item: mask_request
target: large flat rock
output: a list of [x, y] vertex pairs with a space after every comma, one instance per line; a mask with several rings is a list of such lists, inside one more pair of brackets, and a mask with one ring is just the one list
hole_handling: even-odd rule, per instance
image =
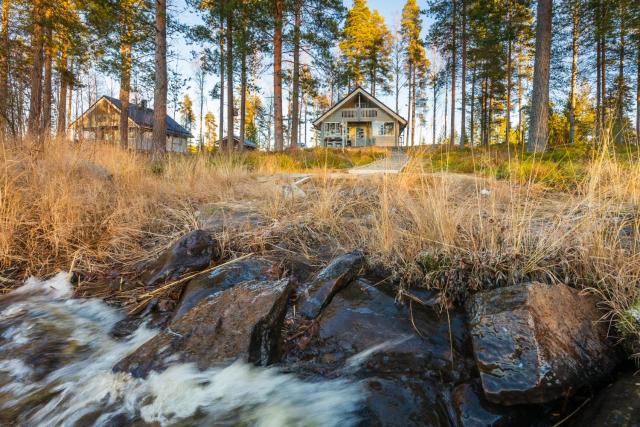
[[600, 316], [595, 299], [563, 285], [550, 286], [538, 283], [507, 287], [479, 293], [470, 298], [466, 307], [475, 357], [486, 397], [492, 402], [507, 405], [548, 402], [562, 397], [584, 386], [601, 380], [611, 373], [617, 362], [616, 351], [608, 345], [606, 324], [599, 322]]
[[255, 281], [242, 283], [201, 301], [183, 316], [169, 325], [166, 329], [116, 365], [115, 371], [126, 371], [137, 377], [145, 377], [152, 370], [161, 371], [173, 363], [193, 362], [201, 369], [205, 369], [220, 364], [226, 364], [239, 359], [254, 364], [267, 365], [278, 361], [282, 352], [281, 332], [289, 298], [292, 288], [287, 278], [276, 281]]
[[277, 269], [271, 262], [257, 258], [249, 258], [221, 266], [205, 274], [199, 276], [190, 281], [184, 288], [174, 315], [174, 321], [188, 313], [187, 312], [198, 304], [202, 300], [244, 282], [255, 281], [272, 281], [277, 279]]
[[584, 411], [577, 417], [571, 425], [575, 426], [606, 427], [610, 426], [623, 427], [640, 427], [640, 375], [636, 376], [627, 374], [616, 380], [612, 385], [601, 390], [594, 400], [587, 404]]

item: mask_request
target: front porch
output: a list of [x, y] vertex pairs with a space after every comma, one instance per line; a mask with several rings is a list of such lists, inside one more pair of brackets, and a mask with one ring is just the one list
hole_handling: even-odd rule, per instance
[[371, 122], [344, 122], [341, 123], [329, 132], [325, 133], [324, 137], [324, 146], [336, 148], [355, 147], [366, 147], [376, 145], [376, 140], [373, 134]]

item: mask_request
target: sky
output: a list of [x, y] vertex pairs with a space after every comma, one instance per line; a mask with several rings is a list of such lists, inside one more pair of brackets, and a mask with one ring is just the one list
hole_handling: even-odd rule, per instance
[[[170, 60], [169, 65], [170, 69], [177, 69], [184, 78], [192, 78], [185, 87], [184, 93], [188, 93], [194, 103], [194, 110], [198, 116], [198, 95], [194, 79], [197, 67], [190, 52], [201, 50], [199, 46], [186, 44], [181, 34], [174, 39], [170, 41], [170, 48], [176, 52], [178, 57]], [[371, 9], [377, 9], [385, 19], [387, 24], [391, 31], [399, 27], [402, 9], [404, 1], [369, 0], [368, 4]], [[201, 22], [200, 18], [186, 5], [185, 0], [174, 0], [173, 8], [182, 23], [189, 25], [194, 25]], [[273, 91], [273, 78], [272, 69], [270, 66], [261, 77], [260, 82], [261, 95], [265, 97], [271, 96]], [[416, 143], [422, 135], [427, 143], [431, 143], [432, 127], [431, 113], [429, 111], [426, 128], [416, 130]], [[212, 111], [218, 120], [219, 101], [211, 99], [207, 95], [203, 112]], [[407, 96], [406, 89], [401, 92], [400, 99], [400, 115], [407, 118]], [[442, 133], [444, 109], [442, 105], [437, 105], [438, 115], [436, 129], [438, 134]], [[219, 79], [218, 75], [209, 75], [206, 80], [205, 87], [205, 93], [209, 93]], [[386, 95], [377, 94], [379, 99], [393, 109], [395, 105], [395, 98], [394, 94]], [[307, 146], [312, 146], [312, 126], [309, 120], [307, 127]], [[423, 31], [425, 36], [428, 26], [428, 18], [424, 17], [425, 21]], [[197, 137], [200, 123], [196, 123], [193, 133]], [[287, 111], [286, 92], [283, 101], [283, 111]], [[426, 0], [418, 0], [419, 6], [426, 8]], [[344, 3], [347, 8], [351, 7], [352, 0], [345, 0]], [[442, 98], [438, 104], [443, 104]], [[432, 100], [428, 100], [430, 106]]]

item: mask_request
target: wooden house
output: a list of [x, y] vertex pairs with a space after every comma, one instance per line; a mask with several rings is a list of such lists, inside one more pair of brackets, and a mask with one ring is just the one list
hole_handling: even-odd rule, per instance
[[[248, 139], [244, 139], [244, 149], [251, 151], [256, 150], [258, 147], [256, 143]], [[215, 142], [215, 146], [219, 149], [226, 149], [226, 144], [227, 146], [228, 140], [225, 136], [224, 138]], [[234, 150], [237, 150], [240, 145], [240, 137], [233, 135], [234, 146]]]
[[401, 142], [401, 136], [407, 124], [407, 121], [361, 87], [357, 87], [313, 122], [314, 127], [318, 130], [320, 145], [324, 147], [365, 147], [369, 146], [386, 147], [398, 147]]
[[[74, 140], [85, 140], [119, 143], [119, 127], [120, 113], [122, 105], [119, 99], [103, 96], [70, 125]], [[152, 144], [153, 110], [148, 108], [145, 102], [138, 104], [130, 104], [128, 110], [129, 123], [128, 136], [128, 148], [143, 151], [151, 151]], [[169, 116], [166, 118], [167, 132], [167, 152], [173, 152], [186, 153], [189, 140], [194, 136]]]

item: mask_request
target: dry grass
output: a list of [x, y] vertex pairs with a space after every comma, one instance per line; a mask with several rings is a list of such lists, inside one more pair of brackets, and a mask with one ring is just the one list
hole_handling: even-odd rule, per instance
[[[503, 179], [434, 173], [421, 156], [400, 176], [334, 179], [322, 167], [315, 179], [305, 185], [306, 198], [292, 198], [271, 182], [260, 184], [255, 176], [281, 171], [269, 155], [261, 167], [258, 159], [247, 161], [246, 157], [171, 157], [161, 165], [151, 165], [145, 157], [106, 146], [72, 148], [60, 142], [47, 148], [44, 158], [37, 160], [8, 149], [3, 150], [0, 189], [0, 256], [3, 278], [18, 280], [29, 274], [42, 276], [75, 265], [75, 269], [91, 274], [108, 274], [111, 270], [130, 271], [184, 231], [201, 226], [196, 212], [203, 203], [234, 202], [254, 207], [264, 218], [264, 224], [234, 236], [224, 236], [226, 248], [241, 253], [257, 252], [276, 247], [324, 261], [337, 251], [359, 248], [366, 251], [373, 266], [406, 286], [413, 284], [443, 290], [443, 303], [461, 302], [475, 290], [536, 280], [561, 282], [597, 293], [623, 337], [638, 337], [640, 329], [629, 311], [640, 302], [640, 250], [639, 239], [640, 163], [622, 162], [604, 148], [581, 162], [585, 172], [574, 178], [571, 191], [561, 191], [537, 184], [534, 166], [530, 176]], [[114, 176], [110, 180], [97, 175], [90, 164], [99, 164]]]

